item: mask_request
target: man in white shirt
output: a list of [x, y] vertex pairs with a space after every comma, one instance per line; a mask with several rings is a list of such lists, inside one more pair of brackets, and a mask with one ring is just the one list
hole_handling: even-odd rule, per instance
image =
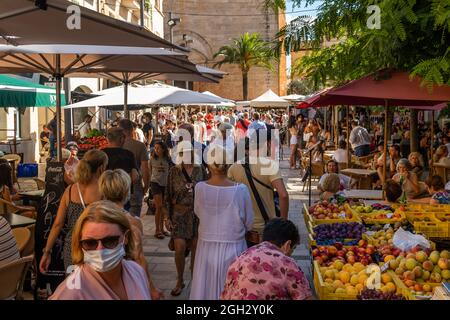
[[352, 120], [352, 130], [350, 134], [349, 142], [350, 142], [355, 155], [359, 157], [366, 156], [370, 154], [370, 137], [368, 131], [364, 128], [359, 125], [359, 121], [355, 119], [356, 120]]
[[87, 135], [91, 130], [91, 126], [92, 118], [90, 115], [86, 115], [83, 122], [78, 126], [78, 130], [79, 132], [80, 138], [85, 138]]
[[204, 115], [202, 113], [198, 113], [195, 117], [195, 114], [192, 118], [194, 125], [194, 140], [199, 142], [203, 144], [204, 143], [206, 142], [207, 138], [207, 130], [206, 125], [203, 119]]
[[338, 163], [347, 163], [348, 159], [347, 146], [347, 144], [345, 140], [341, 140], [340, 139], [338, 148], [339, 147], [334, 153], [332, 157], [332, 159], [336, 161]]

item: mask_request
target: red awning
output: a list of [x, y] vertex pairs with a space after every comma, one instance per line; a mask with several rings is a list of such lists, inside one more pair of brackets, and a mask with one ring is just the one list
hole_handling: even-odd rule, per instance
[[380, 105], [413, 107], [419, 109], [430, 109], [439, 110], [446, 106], [450, 99], [450, 86], [446, 85], [440, 86], [434, 86], [430, 93], [426, 87], [420, 86], [421, 79], [417, 76], [411, 81], [407, 72], [383, 70], [350, 82], [340, 87], [323, 90], [316, 95], [306, 100], [306, 103], [313, 107], [317, 107], [333, 105]]

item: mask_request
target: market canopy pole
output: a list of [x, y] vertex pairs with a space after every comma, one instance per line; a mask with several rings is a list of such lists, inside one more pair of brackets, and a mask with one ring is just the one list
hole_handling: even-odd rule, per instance
[[56, 134], [57, 142], [57, 160], [58, 162], [62, 161], [62, 141], [61, 114], [61, 78], [62, 80], [61, 73], [61, 60], [60, 62], [61, 57], [58, 53], [55, 57], [56, 73], [53, 75], [56, 79], [56, 110], [57, 132], [57, 136]]
[[[386, 180], [387, 170], [387, 145], [388, 121], [388, 102], [386, 98], [385, 103], [385, 114], [384, 133], [384, 144], [383, 148], [384, 152], [383, 161], [383, 184], [385, 184]], [[384, 190], [384, 185], [383, 187]]]
[[349, 169], [351, 164], [350, 143], [350, 139], [349, 141], [350, 133], [350, 123], [349, 119], [350, 113], [350, 107], [348, 104], [346, 107], [346, 116], [347, 128], [346, 132], [347, 140], [347, 165]]

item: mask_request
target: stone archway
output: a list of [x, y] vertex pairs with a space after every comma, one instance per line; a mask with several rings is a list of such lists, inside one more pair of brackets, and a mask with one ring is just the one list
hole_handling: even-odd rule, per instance
[[179, 30], [174, 32], [175, 44], [182, 44], [183, 40], [183, 35], [187, 36], [194, 41], [188, 44], [188, 48], [192, 51], [189, 55], [190, 60], [194, 63], [199, 64], [207, 64], [212, 62], [214, 53], [212, 47], [209, 43], [203, 36], [196, 32], [192, 30], [188, 30], [184, 29], [185, 30]]

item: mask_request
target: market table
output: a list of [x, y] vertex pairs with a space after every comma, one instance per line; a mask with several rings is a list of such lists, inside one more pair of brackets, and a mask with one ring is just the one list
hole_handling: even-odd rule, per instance
[[360, 189], [364, 189], [361, 185], [362, 180], [366, 179], [365, 183], [362, 186], [370, 188], [372, 184], [370, 179], [372, 175], [377, 174], [376, 170], [361, 169], [347, 168], [349, 169], [344, 169], [339, 172], [343, 174], [351, 177], [358, 181], [358, 185], [357, 188]]
[[35, 191], [19, 192], [18, 194], [20, 195], [24, 205], [29, 205], [30, 201], [39, 202], [40, 202], [44, 194], [45, 190], [37, 190]]
[[7, 220], [10, 225], [12, 229], [20, 227], [25, 227], [30, 225], [35, 224], [36, 220], [13, 213], [7, 213], [1, 215]]
[[368, 190], [356, 189], [354, 190], [344, 190], [344, 196], [347, 198], [365, 199], [376, 200], [382, 200], [383, 198], [383, 192], [380, 190]]

